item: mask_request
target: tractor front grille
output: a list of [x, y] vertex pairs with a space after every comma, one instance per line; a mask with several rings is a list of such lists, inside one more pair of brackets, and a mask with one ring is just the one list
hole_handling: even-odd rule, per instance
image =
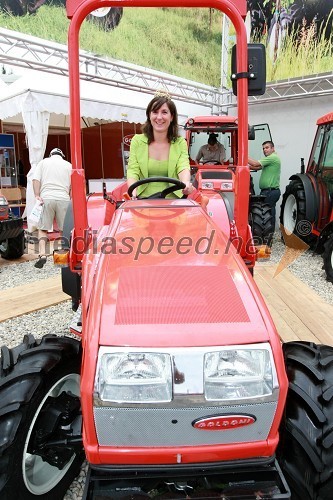
[[[276, 411], [277, 403], [273, 402], [262, 402], [255, 404], [180, 408], [142, 407], [94, 407], [94, 416], [99, 446], [107, 446], [140, 447], [187, 446], [211, 445], [261, 441], [267, 438]], [[255, 419], [255, 423], [234, 429], [216, 430], [201, 430], [193, 427], [192, 423], [198, 419], [215, 415], [252, 415]]]

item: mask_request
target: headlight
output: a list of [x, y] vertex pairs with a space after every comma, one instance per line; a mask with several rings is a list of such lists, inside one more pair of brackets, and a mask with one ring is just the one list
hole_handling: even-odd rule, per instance
[[102, 355], [100, 363], [97, 384], [97, 391], [101, 400], [121, 403], [149, 403], [170, 402], [172, 399], [172, 380], [171, 359], [168, 354], [156, 353], [116, 352], [114, 353], [106, 353]]
[[214, 189], [214, 183], [212, 182], [202, 182], [202, 188], [205, 189]]
[[235, 350], [229, 349], [206, 353], [204, 359], [204, 392], [206, 400], [210, 401], [215, 400], [235, 400], [253, 398], [272, 394], [273, 388], [273, 378], [270, 357], [270, 352], [266, 349], [252, 349], [239, 349]]
[[232, 190], [233, 188], [233, 183], [231, 182], [222, 182], [221, 185], [221, 190], [224, 191]]

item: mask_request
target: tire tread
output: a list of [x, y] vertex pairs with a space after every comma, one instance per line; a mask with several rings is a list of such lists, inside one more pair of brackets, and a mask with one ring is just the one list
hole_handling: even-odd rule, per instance
[[303, 500], [330, 500], [333, 489], [333, 368], [332, 360], [333, 347], [317, 345], [313, 343], [296, 341], [287, 343], [283, 345], [287, 373], [290, 387], [285, 410], [285, 415], [280, 430], [281, 439], [277, 453], [283, 470], [292, 490], [292, 498], [299, 498]]

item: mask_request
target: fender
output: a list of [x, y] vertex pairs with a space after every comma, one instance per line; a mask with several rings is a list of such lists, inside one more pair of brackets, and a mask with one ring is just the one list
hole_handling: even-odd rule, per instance
[[[69, 295], [74, 300], [79, 303], [81, 294], [81, 278], [78, 273], [74, 273], [70, 270], [70, 266], [61, 268], [62, 288], [63, 292]], [[74, 226], [73, 211], [72, 201], [70, 201], [67, 210], [64, 222], [63, 231], [63, 247], [69, 249], [70, 245], [71, 233]]]
[[235, 197], [234, 192], [228, 192], [218, 191], [219, 194], [223, 200], [228, 214], [229, 220], [230, 222], [234, 220], [234, 199]]
[[297, 180], [301, 181], [304, 189], [306, 202], [306, 219], [311, 222], [313, 222], [317, 219], [318, 213], [318, 205], [316, 199], [316, 195], [315, 188], [308, 175], [304, 174], [293, 174], [288, 180]]
[[207, 193], [209, 200], [207, 207], [207, 213], [227, 237], [230, 238], [231, 232], [230, 228], [232, 222], [234, 225], [233, 214], [233, 199], [232, 197], [234, 193], [216, 192]]

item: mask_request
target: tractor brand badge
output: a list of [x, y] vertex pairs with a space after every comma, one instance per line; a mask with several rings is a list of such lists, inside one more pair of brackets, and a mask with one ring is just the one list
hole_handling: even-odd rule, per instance
[[222, 430], [233, 429], [253, 424], [256, 420], [255, 417], [248, 415], [217, 415], [213, 416], [201, 418], [192, 422], [192, 426], [197, 429], [202, 430]]
[[133, 139], [134, 134], [130, 134], [123, 137], [123, 144], [129, 147], [131, 143], [132, 137]]

